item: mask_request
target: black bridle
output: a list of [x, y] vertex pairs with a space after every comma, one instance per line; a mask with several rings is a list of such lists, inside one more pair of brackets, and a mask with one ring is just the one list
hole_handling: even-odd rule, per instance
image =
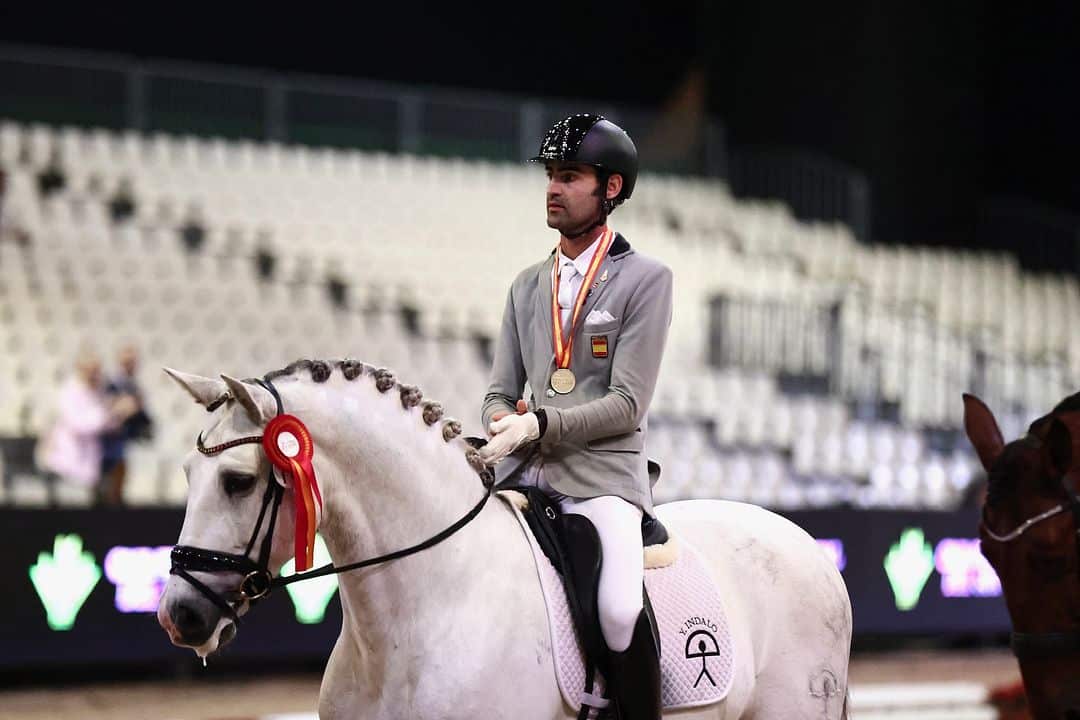
[[[252, 605], [275, 589], [297, 582], [333, 574], [337, 574], [399, 559], [431, 547], [450, 537], [474, 519], [481, 511], [492, 493], [495, 477], [490, 470], [480, 473], [485, 493], [472, 509], [452, 525], [426, 540], [406, 548], [383, 555], [339, 566], [330, 563], [319, 568], [287, 577], [274, 576], [269, 567], [269, 558], [278, 512], [284, 493], [284, 487], [275, 480], [274, 466], [271, 462], [259, 516], [243, 554], [238, 554], [189, 546], [175, 545], [171, 555], [172, 564], [170, 572], [184, 579], [238, 624], [239, 618], [237, 609], [244, 601]], [[192, 576], [191, 572], [237, 573], [243, 576], [241, 583], [231, 594], [239, 600], [235, 607], [229, 599]], [[238, 445], [262, 443], [263, 435], [239, 438], [207, 448], [200, 433], [196, 446], [203, 455], [211, 456]], [[255, 379], [257, 383], [272, 394], [275, 400], [277, 416], [284, 413], [283, 403], [277, 390], [269, 380]], [[251, 552], [258, 538], [269, 508], [269, 525], [260, 545], [257, 561], [250, 558]], [[220, 406], [229, 397], [225, 395], [206, 407], [210, 412]]]
[[[1011, 632], [1011, 647], [1018, 660], [1033, 659], [1044, 657], [1054, 657], [1080, 651], [1080, 630], [1039, 633]], [[1068, 500], [1024, 521], [1010, 532], [1000, 535], [991, 531], [987, 525], [985, 507], [983, 512], [982, 531], [990, 540], [1003, 544], [1015, 541], [1034, 525], [1066, 512], [1072, 513], [1078, 562], [1080, 564], [1080, 494], [1065, 481], [1069, 474], [1065, 474], [1060, 479]]]

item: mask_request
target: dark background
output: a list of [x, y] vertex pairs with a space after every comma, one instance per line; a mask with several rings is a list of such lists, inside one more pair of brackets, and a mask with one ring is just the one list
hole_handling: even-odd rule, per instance
[[23, 8], [0, 10], [0, 42], [59, 46], [428, 85], [491, 89], [519, 94], [627, 102], [655, 108], [678, 105], [707, 109], [725, 124], [733, 147], [784, 147], [819, 153], [861, 170], [870, 179], [874, 239], [919, 244], [986, 245], [977, 228], [988, 207], [1004, 198], [1030, 207], [1080, 213], [1079, 141], [1080, 6], [1073, 2], [1026, 4], [958, 0], [948, 3], [868, 2], [831, 4], [761, 0], [752, 3], [702, 2], [543, 3], [535, 4], [364, 3], [361, 11], [317, 8], [302, 14], [291, 4], [229, 17], [217, 6], [173, 6], [153, 11], [107, 11], [99, 6], [49, 11]]

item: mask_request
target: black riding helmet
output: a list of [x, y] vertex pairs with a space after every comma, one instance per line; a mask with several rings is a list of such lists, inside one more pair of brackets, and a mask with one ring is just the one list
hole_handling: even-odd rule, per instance
[[538, 155], [530, 158], [530, 162], [560, 161], [565, 162], [576, 162], [596, 167], [602, 180], [601, 187], [606, 186], [607, 177], [616, 173], [622, 176], [623, 184], [620, 194], [615, 198], [604, 202], [605, 209], [608, 213], [632, 195], [638, 172], [638, 154], [633, 142], [623, 129], [599, 115], [582, 113], [569, 116], [555, 123], [542, 140]]

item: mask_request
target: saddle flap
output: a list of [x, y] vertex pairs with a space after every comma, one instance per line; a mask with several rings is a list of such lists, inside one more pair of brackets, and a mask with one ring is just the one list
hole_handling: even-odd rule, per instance
[[[597, 594], [603, 560], [599, 535], [589, 518], [575, 514], [563, 514], [545, 493], [531, 486], [507, 488], [522, 493], [528, 504], [520, 509], [539, 546], [562, 579], [567, 601], [577, 634], [587, 658], [603, 673], [608, 669], [609, 652], [600, 627]], [[645, 515], [642, 522], [643, 539], [648, 536], [665, 543], [668, 538], [666, 528], [655, 518]], [[644, 587], [646, 613], [655, 626], [655, 617]]]
[[598, 595], [599, 580], [603, 563], [602, 550], [598, 533], [591, 521], [581, 515], [565, 514], [561, 519], [566, 545], [564, 549], [569, 562], [563, 577], [567, 592], [567, 598], [586, 654], [604, 674], [607, 667], [608, 649], [602, 635], [599, 622]]
[[[668, 561], [644, 572], [648, 593], [646, 602], [655, 609], [653, 626], [657, 632], [657, 646], [661, 654], [662, 696], [665, 709], [704, 707], [726, 698], [734, 679], [734, 641], [717, 584], [696, 549], [680, 536], [678, 552], [672, 551]], [[581, 692], [588, 679], [584, 644], [579, 635], [564, 583], [546, 552], [541, 548], [525, 507], [525, 496], [516, 492], [500, 492], [499, 496], [512, 510], [532, 551], [547, 611], [556, 679], [564, 700], [576, 713], [584, 706], [598, 707], [593, 695]], [[677, 545], [675, 535], [662, 549]]]

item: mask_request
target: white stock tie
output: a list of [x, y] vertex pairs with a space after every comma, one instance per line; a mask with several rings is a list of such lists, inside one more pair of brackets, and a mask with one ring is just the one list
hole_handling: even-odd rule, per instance
[[569, 318], [576, 298], [575, 281], [580, 274], [573, 262], [564, 261], [560, 269], [558, 300], [564, 332], [568, 332]]

